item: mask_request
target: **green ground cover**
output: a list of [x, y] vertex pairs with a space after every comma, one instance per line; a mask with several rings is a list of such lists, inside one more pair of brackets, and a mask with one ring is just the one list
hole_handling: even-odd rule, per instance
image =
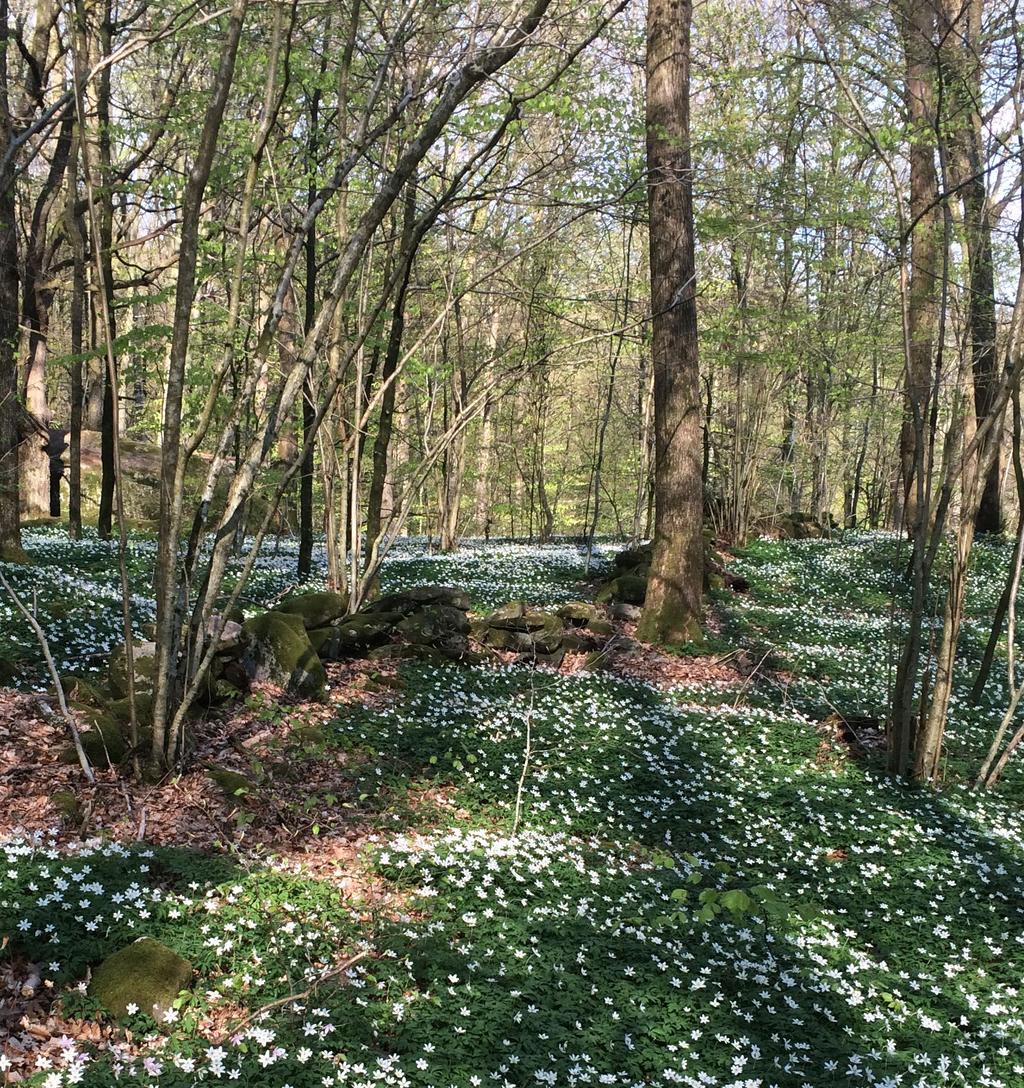
[[[408, 667], [405, 686], [385, 708], [348, 708], [326, 729], [326, 748], [360, 755], [359, 815], [372, 829], [360, 862], [365, 875], [401, 894], [401, 910], [381, 913], [298, 870], [243, 857], [219, 858], [103, 842], [61, 848], [43, 839], [9, 841], [0, 860], [0, 932], [12, 934], [11, 949], [44, 965], [72, 1013], [98, 1015], [90, 997], [76, 989], [88, 967], [136, 936], [154, 936], [192, 961], [198, 981], [161, 1023], [129, 1016], [135, 1047], [103, 1056], [69, 1039], [63, 1067], [39, 1071], [40, 1083], [191, 1085], [232, 1081], [269, 1088], [590, 1085], [756, 1088], [1024, 1086], [1024, 820], [1013, 789], [983, 797], [952, 781], [943, 791], [909, 790], [824, 746], [812, 715], [822, 706], [854, 695], [871, 712], [885, 687], [872, 671], [891, 584], [891, 540], [864, 537], [839, 543], [757, 544], [740, 560], [754, 592], [731, 600], [731, 634], [772, 650], [791, 672], [785, 686], [766, 675], [749, 688], [657, 690], [638, 681], [514, 668]], [[251, 1010], [305, 989], [358, 949], [371, 953], [346, 973], [213, 1044], [198, 1024], [218, 1009]], [[564, 555], [556, 550], [550, 572], [533, 573], [508, 596], [561, 592]], [[497, 566], [482, 549], [461, 559], [489, 585]], [[958, 725], [966, 751], [975, 732]], [[461, 581], [447, 568], [437, 581]]]

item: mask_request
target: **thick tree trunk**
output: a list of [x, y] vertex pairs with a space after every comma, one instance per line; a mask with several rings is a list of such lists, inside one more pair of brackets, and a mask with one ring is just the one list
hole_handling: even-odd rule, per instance
[[647, 99], [646, 114], [655, 424], [655, 523], [654, 548], [645, 606], [637, 635], [651, 642], [681, 642], [699, 638], [703, 573], [703, 483], [701, 474], [703, 447], [702, 410], [699, 385], [689, 110], [689, 91], [691, 0], [649, 0], [647, 22]]

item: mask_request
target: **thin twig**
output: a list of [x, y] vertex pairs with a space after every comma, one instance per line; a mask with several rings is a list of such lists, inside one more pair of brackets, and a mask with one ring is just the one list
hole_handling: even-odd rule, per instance
[[0, 572], [0, 582], [17, 608], [26, 619], [33, 631], [41, 648], [49, 672], [54, 685], [61, 715], [68, 727], [71, 734], [79, 763], [89, 783], [95, 783], [95, 775], [82, 745], [80, 733], [67, 704], [65, 693], [44, 632], [37, 619], [23, 603], [2, 572]]
[[324, 983], [343, 974], [357, 963], [370, 955], [370, 950], [365, 950], [346, 960], [336, 968], [319, 978], [306, 989], [272, 1001], [258, 1008], [228, 1029], [220, 1033], [216, 1040], [219, 1045], [236, 1034], [269, 1011], [308, 998]]

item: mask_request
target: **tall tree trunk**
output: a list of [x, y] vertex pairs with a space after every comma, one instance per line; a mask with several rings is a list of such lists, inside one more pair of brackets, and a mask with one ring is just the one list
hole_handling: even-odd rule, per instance
[[646, 117], [655, 421], [655, 535], [647, 598], [637, 633], [642, 639], [658, 642], [681, 642], [699, 638], [703, 573], [702, 409], [699, 385], [689, 106], [691, 0], [649, 0], [647, 18], [647, 94]]
[[70, 302], [70, 347], [72, 356], [70, 380], [69, 461], [69, 491], [68, 508], [69, 530], [73, 538], [80, 538], [82, 533], [81, 496], [81, 441], [84, 401], [82, 352], [84, 345], [84, 330], [86, 295], [86, 249], [84, 219], [79, 206], [78, 191], [78, 140], [82, 137], [77, 137], [69, 169], [67, 185], [68, 198], [66, 212], [67, 230], [72, 252], [72, 290]]
[[366, 544], [369, 549], [380, 536], [383, 520], [383, 502], [388, 474], [388, 454], [394, 427], [394, 417], [398, 382], [394, 379], [400, 359], [405, 323], [405, 304], [415, 253], [413, 241], [416, 224], [416, 176], [407, 184], [403, 212], [402, 234], [398, 259], [402, 269], [395, 295], [389, 332], [380, 379], [384, 387], [378, 418], [378, 426], [372, 450], [372, 464], [367, 499], [366, 530]]
[[902, 505], [904, 526], [912, 535], [919, 520], [927, 517], [923, 479], [929, 468], [929, 446], [926, 434], [930, 414], [932, 367], [938, 324], [938, 299], [942, 263], [940, 207], [935, 159], [935, 93], [936, 59], [933, 45], [936, 19], [934, 0], [906, 0], [899, 14], [905, 50], [905, 98], [910, 130], [909, 162], [910, 166], [909, 222], [911, 226], [910, 251], [910, 277], [906, 318], [909, 351], [905, 381], [904, 414], [900, 443], [903, 494]]
[[[116, 319], [114, 305], [114, 281], [112, 264], [114, 211], [111, 136], [111, 65], [105, 65], [96, 81], [97, 143], [97, 169], [96, 188], [99, 199], [99, 237], [97, 242], [102, 262], [102, 282], [98, 288], [104, 292], [107, 318], [104, 336], [109, 336], [115, 376], [117, 372], [117, 358], [112, 344], [116, 341]], [[108, 374], [103, 390], [101, 432], [101, 484], [97, 528], [100, 538], [108, 539], [112, 533], [115, 493], [115, 437], [118, 420], [115, 383]], [[104, 59], [110, 55], [112, 47], [112, 0], [104, 0], [99, 25], [99, 56]]]
[[181, 456], [182, 418], [186, 370], [199, 251], [198, 240], [203, 198], [213, 162], [219, 133], [234, 73], [234, 64], [248, 0], [235, 0], [203, 125], [197, 157], [188, 174], [183, 205], [173, 323], [173, 331], [164, 407], [159, 533], [155, 583], [156, 615], [156, 676], [153, 701], [153, 736], [150, 763], [151, 773], [158, 774], [177, 756], [178, 735], [168, 728], [179, 691], [178, 656], [184, 605], [177, 578], [177, 557], [182, 518], [182, 502], [186, 464]]
[[[996, 328], [995, 283], [991, 212], [988, 191], [983, 121], [980, 113], [982, 97], [983, 0], [941, 0], [939, 34], [943, 100], [947, 104], [945, 124], [951, 146], [950, 172], [961, 199], [969, 272], [968, 327], [974, 383], [975, 414], [978, 424], [990, 414], [1000, 380], [996, 368]], [[975, 524], [977, 531], [1000, 533], [1004, 528], [1000, 493], [1003, 474], [1003, 460], [1001, 447], [987, 477]]]
[[0, 0], [0, 152], [8, 163], [0, 171], [0, 559], [7, 561], [24, 559], [20, 538], [19, 434], [18, 363], [19, 321], [18, 225], [16, 215], [15, 184], [16, 173], [13, 157], [6, 155], [15, 136], [9, 107], [7, 57], [10, 34], [8, 25], [9, 11], [7, 0]]

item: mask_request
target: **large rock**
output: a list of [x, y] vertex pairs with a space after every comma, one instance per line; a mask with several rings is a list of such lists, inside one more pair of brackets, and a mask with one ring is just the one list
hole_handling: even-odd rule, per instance
[[651, 563], [653, 546], [648, 544], [621, 551], [614, 557], [614, 565], [619, 571], [632, 573], [642, 569], [645, 574]]
[[309, 631], [307, 636], [322, 661], [337, 661], [364, 653], [389, 641], [396, 625], [402, 618], [400, 613], [381, 612], [372, 614], [356, 614], [334, 625]]
[[418, 645], [435, 645], [452, 634], [467, 635], [470, 629], [470, 623], [464, 611], [442, 604], [427, 605], [408, 615], [398, 623], [397, 630], [407, 640]]
[[406, 616], [397, 624], [396, 631], [409, 645], [422, 649], [436, 650], [448, 658], [461, 658], [468, 650], [468, 638], [471, 623], [463, 610], [444, 604], [427, 604]]
[[471, 609], [471, 602], [467, 593], [458, 587], [425, 585], [385, 594], [362, 608], [361, 613], [388, 612], [400, 612], [403, 616], [417, 611], [426, 605], [439, 605], [467, 612]]
[[291, 694], [302, 697], [321, 697], [327, 682], [326, 672], [306, 632], [303, 619], [297, 615], [271, 611], [251, 618], [243, 624], [244, 644], [241, 661], [252, 680], [274, 682]]
[[191, 963], [160, 942], [148, 937], [144, 937], [109, 956], [95, 969], [88, 991], [114, 1016], [123, 1017], [130, 1014], [129, 1007], [160, 1020], [182, 990], [187, 989], [192, 979], [193, 969]]
[[574, 601], [560, 605], [556, 610], [556, 615], [569, 625], [580, 627], [588, 626], [592, 621], [598, 620], [598, 612], [594, 605], [584, 601]]
[[[156, 658], [156, 643], [148, 641], [133, 643], [134, 688], [137, 694], [145, 693], [152, 694], [154, 685]], [[113, 695], [122, 698], [128, 696], [128, 676], [126, 646], [122, 643], [111, 652], [108, 665], [108, 685]]]
[[[480, 643], [493, 649], [511, 652], [551, 664], [560, 663], [565, 635], [565, 624], [559, 615], [529, 606], [521, 602], [510, 602], [474, 625], [474, 636]], [[556, 655], [559, 661], [553, 660]]]
[[300, 616], [306, 629], [310, 630], [325, 627], [344, 617], [347, 613], [348, 599], [346, 595], [328, 591], [313, 591], [289, 596], [279, 603], [273, 611]]
[[522, 602], [514, 601], [501, 606], [488, 616], [485, 621], [489, 627], [517, 631], [561, 630], [564, 625], [559, 615], [526, 605]]
[[646, 578], [637, 574], [622, 574], [605, 584], [597, 595], [597, 600], [603, 603], [618, 602], [636, 606], [643, 605], [646, 596], [647, 584]]

